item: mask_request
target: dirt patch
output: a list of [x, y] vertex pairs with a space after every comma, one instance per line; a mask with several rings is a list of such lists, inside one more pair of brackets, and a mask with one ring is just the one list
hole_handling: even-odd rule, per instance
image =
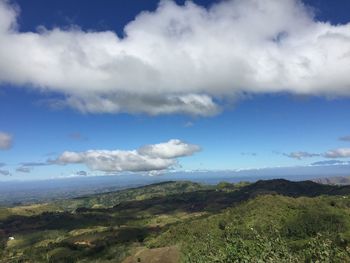
[[180, 259], [180, 253], [177, 247], [173, 246], [169, 247], [167, 247], [151, 249], [143, 248], [136, 252], [135, 255], [129, 257], [125, 259], [122, 263], [178, 263]]
[[77, 241], [73, 243], [75, 244], [74, 245], [82, 246], [93, 247], [93, 243], [92, 245], [90, 241]]

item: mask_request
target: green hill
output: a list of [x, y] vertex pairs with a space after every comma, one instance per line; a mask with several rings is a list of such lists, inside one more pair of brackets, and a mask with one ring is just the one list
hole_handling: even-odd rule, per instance
[[251, 184], [244, 183], [238, 184], [221, 183], [216, 186], [208, 186], [190, 182], [167, 182], [114, 192], [36, 205], [0, 209], [0, 262], [151, 262], [151, 258], [161, 258], [164, 263], [180, 261], [185, 262], [317, 262], [350, 262], [350, 186], [340, 186], [322, 185], [310, 181], [294, 182], [280, 179], [276, 180], [261, 181]]
[[70, 210], [82, 207], [86, 208], [101, 207], [105, 208], [114, 206], [127, 201], [139, 201], [152, 198], [163, 197], [168, 195], [185, 193], [203, 189], [208, 188], [197, 183], [186, 181], [182, 181], [176, 182], [172, 181], [168, 181], [135, 188], [131, 188], [124, 190], [113, 192], [71, 199], [55, 202], [55, 205], [59, 207], [64, 210]]

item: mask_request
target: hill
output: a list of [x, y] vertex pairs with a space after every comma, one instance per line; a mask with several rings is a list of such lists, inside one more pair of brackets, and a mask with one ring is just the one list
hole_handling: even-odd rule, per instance
[[335, 262], [346, 262], [350, 260], [350, 186], [338, 186], [318, 184], [310, 181], [295, 182], [279, 179], [251, 183], [232, 184], [223, 182], [215, 186], [208, 186], [190, 182], [165, 182], [147, 186], [30, 206], [4, 207], [0, 209], [0, 218], [1, 262], [153, 262], [150, 258], [162, 258], [163, 262], [257, 262], [314, 262], [314, 259], [331, 259]]

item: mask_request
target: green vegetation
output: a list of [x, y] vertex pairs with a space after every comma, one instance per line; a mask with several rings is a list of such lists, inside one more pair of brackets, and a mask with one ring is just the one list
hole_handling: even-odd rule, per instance
[[322, 185], [311, 182], [291, 182], [284, 180], [272, 180], [253, 183], [232, 184], [223, 182], [215, 186], [206, 186], [190, 182], [167, 182], [115, 192], [36, 205], [7, 208], [0, 208], [0, 262], [149, 262], [154, 257], [161, 258], [163, 263], [182, 262], [350, 262], [350, 186], [338, 186]]
[[233, 208], [228, 208], [222, 213], [182, 224], [175, 225], [158, 237], [154, 245], [159, 246], [167, 245], [173, 242], [181, 245], [184, 252], [184, 262], [315, 262], [319, 260], [323, 262], [350, 262], [349, 246], [350, 242], [350, 202], [347, 198], [339, 197], [323, 197], [309, 198], [305, 197], [295, 198], [273, 195], [263, 195], [245, 202]]

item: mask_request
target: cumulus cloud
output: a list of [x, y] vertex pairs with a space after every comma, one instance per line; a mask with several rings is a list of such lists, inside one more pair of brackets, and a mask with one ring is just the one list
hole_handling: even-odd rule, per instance
[[55, 160], [49, 162], [62, 165], [69, 164], [84, 164], [92, 170], [95, 170], [107, 172], [120, 172], [124, 171], [135, 172], [146, 172], [163, 170], [171, 168], [177, 164], [177, 158], [191, 155], [196, 152], [200, 151], [200, 147], [192, 144], [188, 144], [176, 139], [174, 139], [167, 142], [158, 144], [144, 146], [136, 150], [131, 150], [127, 151], [121, 150], [90, 150], [83, 152], [75, 152], [67, 151], [63, 153]]
[[287, 157], [296, 159], [301, 160], [305, 158], [316, 157], [316, 156], [320, 156], [320, 154], [306, 152], [304, 151], [297, 151], [299, 152], [284, 153], [283, 155]]
[[9, 133], [1, 132], [0, 130], [0, 150], [7, 150], [11, 148], [12, 146], [13, 139], [12, 135], [8, 134]]
[[142, 147], [138, 149], [138, 153], [145, 156], [149, 156], [157, 158], [159, 157], [165, 159], [169, 159], [186, 156], [192, 155], [194, 153], [200, 150], [200, 147], [197, 145], [188, 144], [181, 141], [177, 139], [172, 139], [167, 142], [151, 145], [147, 145]]
[[180, 6], [171, 1], [161, 1], [155, 11], [141, 13], [124, 27], [124, 37], [120, 38], [112, 31], [97, 32], [80, 30], [78, 26], [74, 26], [70, 29], [55, 28], [50, 30], [42, 26], [35, 32], [19, 32], [17, 22], [19, 15], [18, 9], [5, 0], [0, 0], [0, 81], [28, 87], [61, 93], [66, 99], [58, 101], [54, 105], [67, 105], [85, 112], [103, 112], [116, 113], [120, 112], [156, 114], [180, 113], [205, 116], [216, 114], [220, 111], [220, 102], [224, 99], [230, 99], [243, 93], [252, 94], [286, 92], [297, 94], [343, 96], [350, 96], [350, 76], [348, 72], [350, 65], [350, 23], [338, 25], [317, 21], [310, 10], [300, 0], [279, 0], [231, 0], [219, 2], [207, 9], [189, 1]]
[[350, 148], [340, 148], [332, 150], [325, 152], [324, 155], [324, 156], [328, 158], [346, 158], [350, 157]]

